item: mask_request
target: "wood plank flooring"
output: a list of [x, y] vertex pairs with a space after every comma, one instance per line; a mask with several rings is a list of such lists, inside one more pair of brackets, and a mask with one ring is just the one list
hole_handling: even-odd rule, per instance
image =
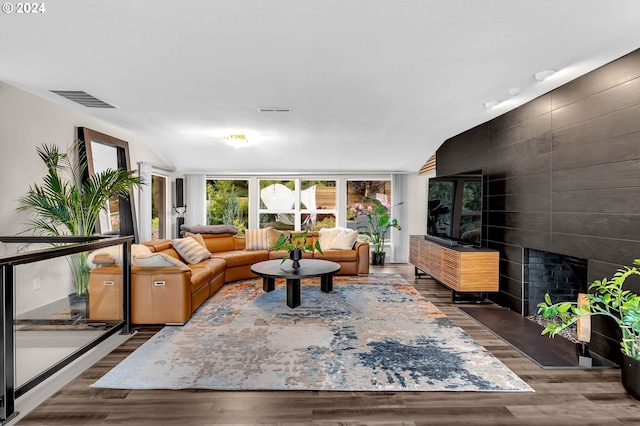
[[259, 424], [282, 425], [448, 425], [455, 424], [480, 425], [640, 425], [640, 403], [627, 395], [620, 382], [620, 373], [618, 369], [596, 370], [546, 370], [541, 368], [459, 310], [450, 300], [450, 291], [430, 279], [413, 277], [413, 266], [406, 264], [387, 265], [383, 267], [372, 267], [372, 272], [400, 273], [424, 295], [474, 338], [535, 389], [536, 393], [482, 392], [407, 392], [213, 391], [194, 390], [178, 391], [147, 391], [92, 389], [90, 385], [158, 331], [162, 327], [141, 327], [137, 335], [89, 369], [21, 420], [18, 425], [239, 425]]

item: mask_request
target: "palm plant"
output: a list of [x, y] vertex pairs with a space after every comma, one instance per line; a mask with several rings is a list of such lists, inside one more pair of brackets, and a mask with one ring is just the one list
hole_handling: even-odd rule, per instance
[[[21, 204], [18, 211], [31, 211], [35, 214], [28, 223], [32, 226], [26, 230], [41, 236], [89, 236], [95, 234], [95, 230], [101, 211], [106, 210], [108, 200], [115, 195], [128, 199], [132, 187], [140, 185], [140, 180], [133, 171], [118, 169], [108, 169], [88, 177], [88, 162], [85, 151], [81, 149], [83, 142], [77, 139], [69, 148], [67, 153], [61, 153], [56, 145], [43, 145], [37, 148], [37, 153], [45, 165], [46, 171], [42, 184], [33, 183], [26, 194], [18, 200]], [[87, 252], [70, 256], [69, 260], [77, 296], [85, 296], [88, 289], [88, 270], [86, 262]]]

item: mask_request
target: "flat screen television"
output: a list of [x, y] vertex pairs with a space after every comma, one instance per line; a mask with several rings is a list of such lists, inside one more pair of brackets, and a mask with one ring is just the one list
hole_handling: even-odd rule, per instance
[[480, 246], [482, 238], [482, 206], [483, 194], [482, 171], [477, 170], [470, 172], [438, 177], [429, 179], [428, 185], [427, 210], [427, 236], [455, 245], [456, 243]]

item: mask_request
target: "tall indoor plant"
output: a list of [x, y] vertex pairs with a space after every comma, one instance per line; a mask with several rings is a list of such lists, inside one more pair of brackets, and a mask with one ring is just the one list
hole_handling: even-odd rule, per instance
[[545, 301], [538, 305], [540, 314], [552, 320], [541, 333], [548, 334], [552, 337], [560, 331], [576, 322], [580, 318], [585, 316], [602, 315], [610, 318], [617, 324], [621, 331], [621, 349], [623, 362], [621, 366], [622, 374], [622, 382], [626, 390], [636, 399], [640, 399], [640, 296], [623, 288], [626, 279], [632, 276], [640, 276], [640, 259], [636, 259], [633, 267], [626, 266], [617, 270], [611, 279], [595, 280], [589, 287], [590, 292], [585, 296], [587, 303], [579, 306], [577, 302], [562, 302], [553, 304], [549, 295], [545, 295]]
[[[89, 236], [94, 234], [101, 211], [105, 210], [109, 199], [115, 195], [126, 198], [130, 197], [130, 190], [141, 183], [133, 171], [118, 169], [108, 169], [88, 177], [88, 162], [82, 141], [77, 140], [68, 148], [67, 153], [61, 153], [55, 144], [44, 144], [36, 149], [39, 156], [45, 165], [46, 173], [41, 184], [33, 183], [29, 188], [28, 192], [18, 200], [21, 205], [17, 210], [34, 212], [34, 216], [28, 223], [32, 226], [27, 230], [42, 236]], [[86, 296], [88, 287], [87, 253], [83, 252], [68, 258], [71, 269], [77, 296]]]
[[368, 197], [366, 198], [373, 206], [365, 207], [359, 204], [352, 207], [354, 209], [357, 216], [365, 215], [367, 221], [364, 225], [358, 225], [358, 232], [366, 237], [373, 245], [372, 260], [372, 264], [377, 265], [384, 265], [384, 246], [386, 233], [392, 228], [401, 229], [397, 219], [390, 217], [392, 207], [402, 204], [401, 202], [392, 206], [375, 198]]

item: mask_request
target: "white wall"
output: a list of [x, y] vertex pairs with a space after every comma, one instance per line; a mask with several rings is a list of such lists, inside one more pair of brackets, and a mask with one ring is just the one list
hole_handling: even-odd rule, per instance
[[[0, 204], [0, 235], [16, 235], [27, 228], [28, 213], [17, 213], [18, 198], [25, 194], [31, 184], [41, 182], [44, 171], [42, 163], [36, 153], [36, 148], [44, 143], [52, 143], [58, 145], [63, 152], [77, 137], [77, 127], [87, 127], [129, 142], [129, 146], [132, 168], [139, 161], [149, 161], [160, 164], [164, 164], [147, 145], [134, 135], [77, 111], [54, 103], [4, 83], [0, 82], [0, 147], [2, 154], [0, 158], [0, 193], [2, 200]], [[59, 259], [54, 262], [49, 262], [31, 267], [22, 267], [17, 270], [17, 290], [16, 305], [18, 314], [41, 306], [57, 299], [66, 298], [68, 293], [73, 291], [70, 282], [69, 268], [64, 260]], [[6, 243], [0, 252], [15, 253], [18, 246]], [[34, 279], [41, 279], [41, 290], [34, 290]]]
[[409, 212], [408, 235], [422, 235], [426, 234], [427, 224], [426, 205], [427, 207], [427, 185], [429, 177], [435, 177], [435, 173], [426, 175], [418, 175], [417, 172], [409, 175], [408, 191], [409, 195]]

